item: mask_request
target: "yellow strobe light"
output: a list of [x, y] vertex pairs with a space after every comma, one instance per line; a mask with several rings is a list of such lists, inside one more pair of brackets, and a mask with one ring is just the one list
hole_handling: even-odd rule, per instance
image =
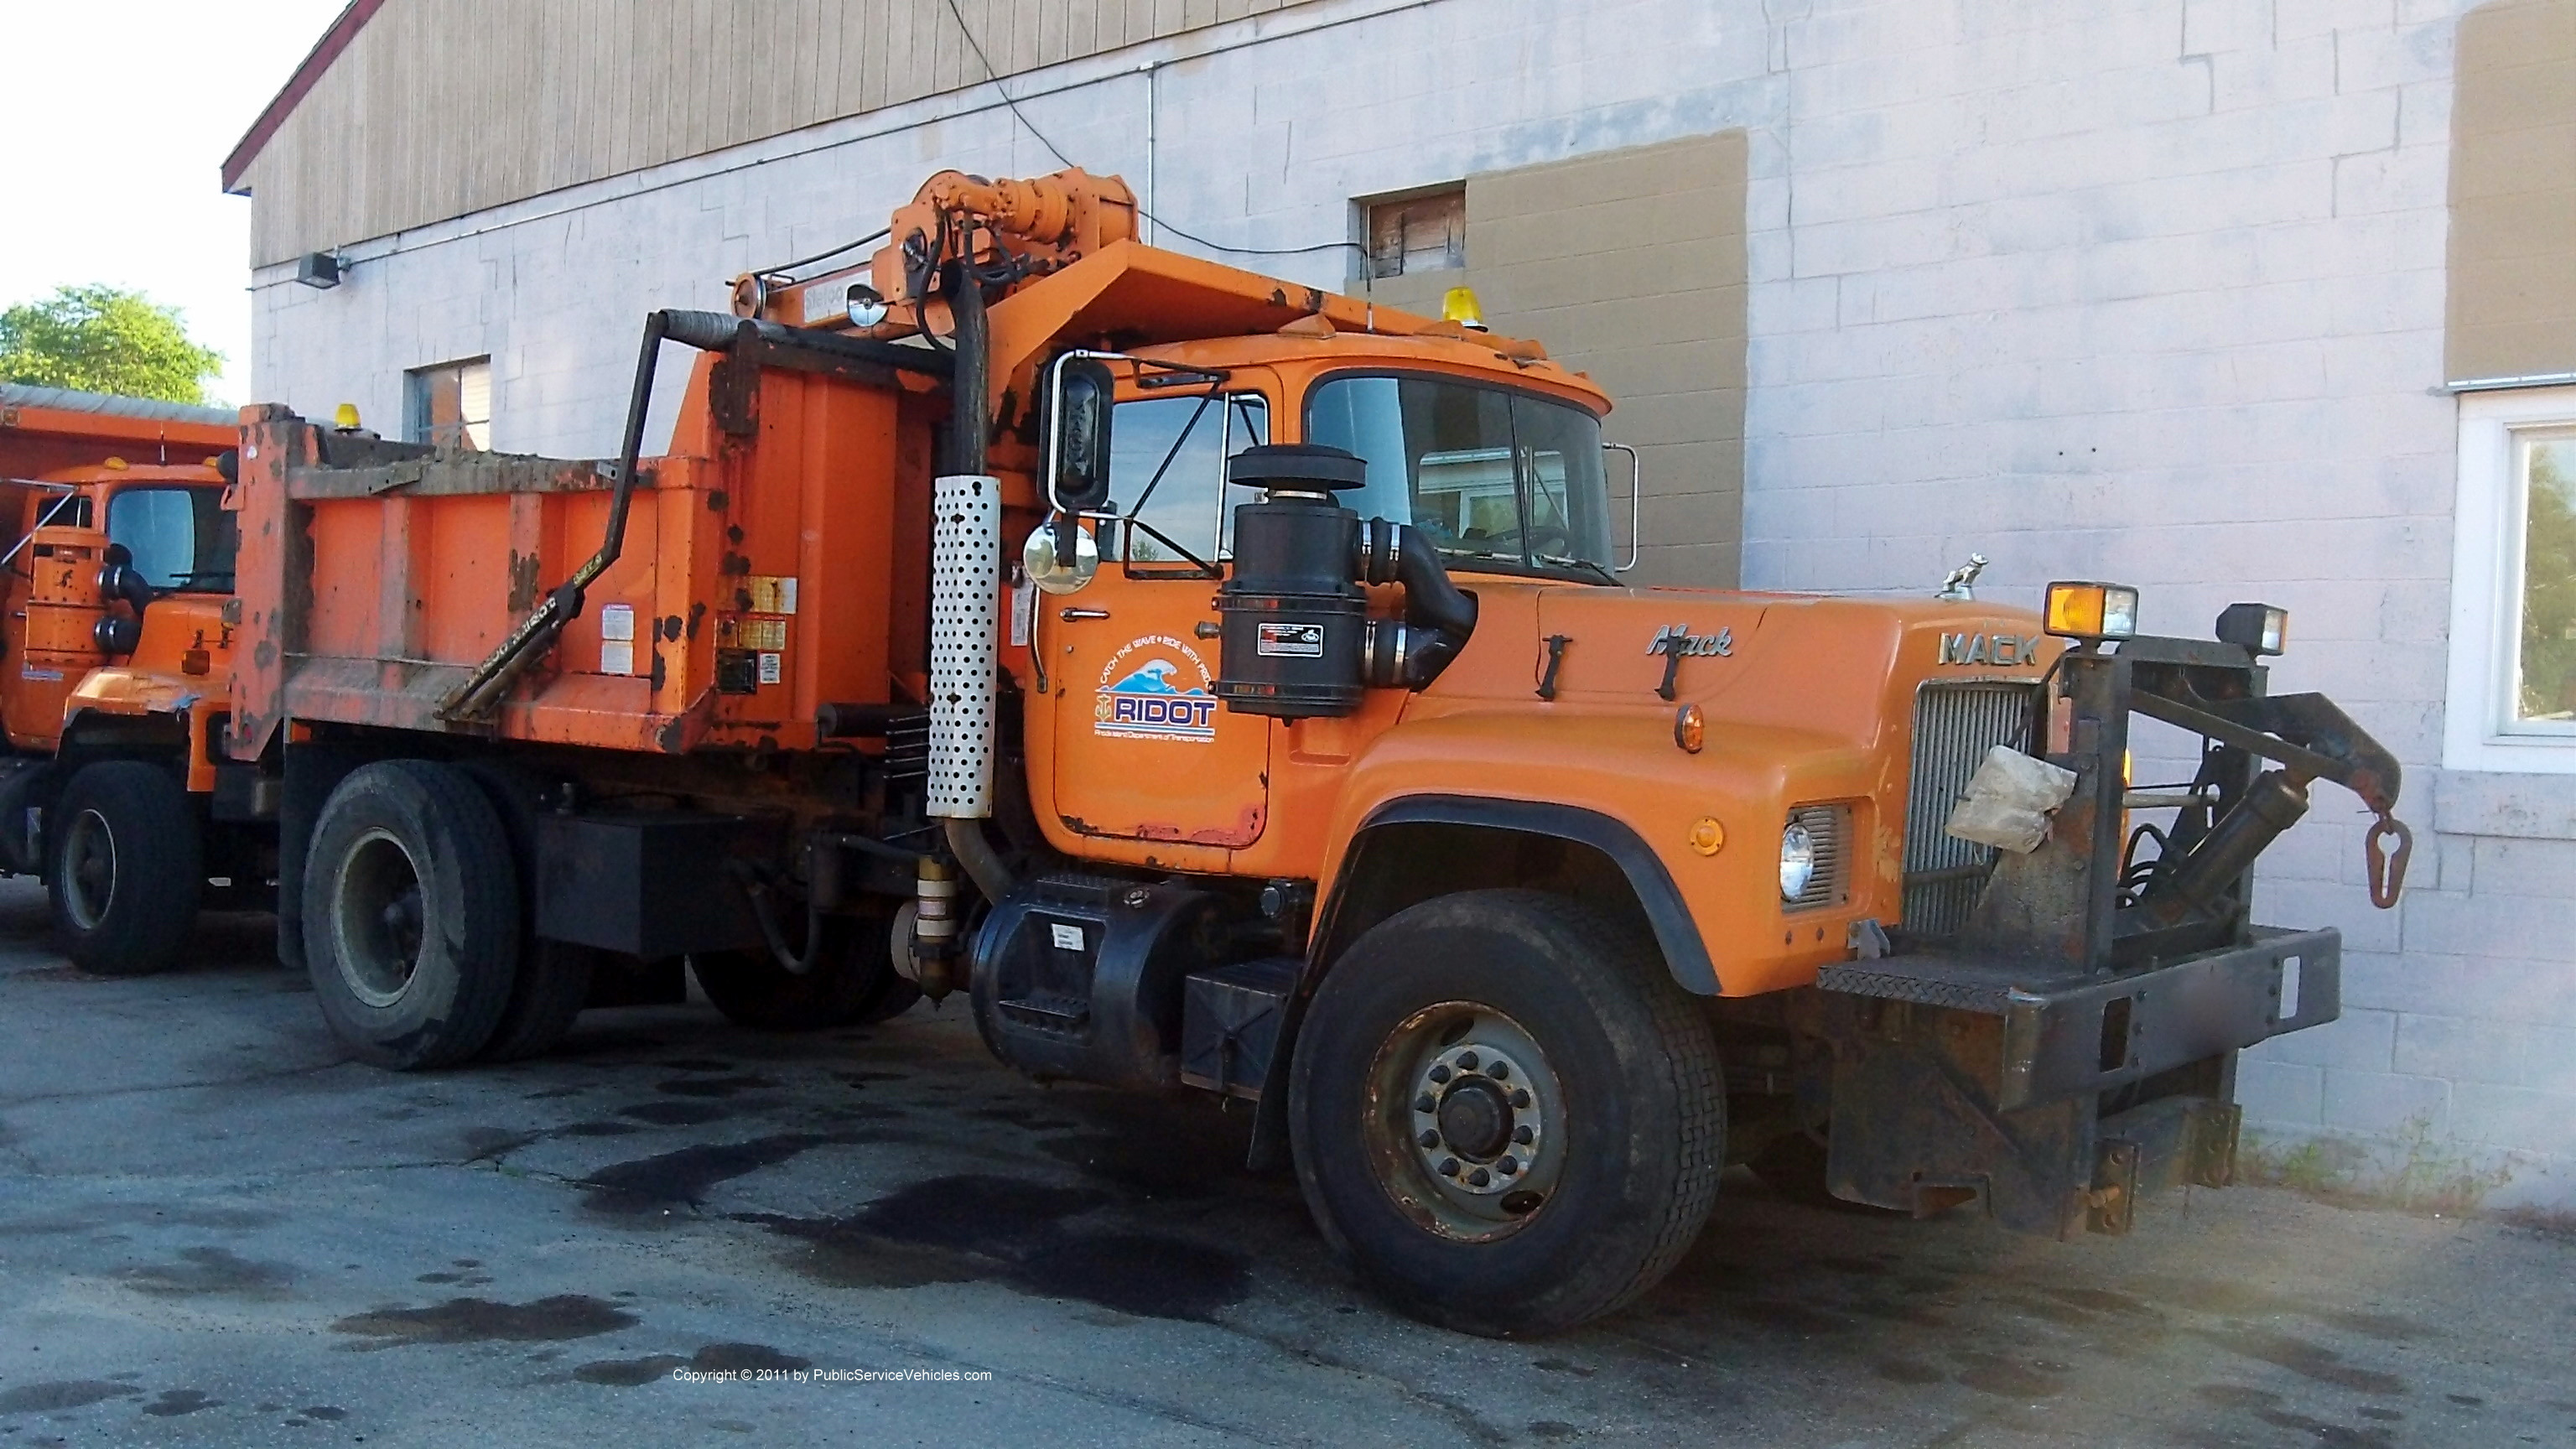
[[1447, 290], [1443, 297], [1441, 309], [1442, 320], [1456, 323], [1465, 328], [1476, 331], [1488, 331], [1479, 300], [1471, 288], [1455, 287]]

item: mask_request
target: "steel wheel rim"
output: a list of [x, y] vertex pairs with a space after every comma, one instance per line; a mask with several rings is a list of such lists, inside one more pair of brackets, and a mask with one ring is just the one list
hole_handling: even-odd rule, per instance
[[355, 996], [371, 1007], [384, 1008], [398, 1003], [414, 978], [425, 943], [427, 917], [424, 884], [408, 849], [389, 830], [369, 829], [344, 855], [334, 875], [330, 917], [334, 954], [341, 978]]
[[1370, 1067], [1365, 1134], [1371, 1168], [1392, 1202], [1414, 1223], [1442, 1237], [1469, 1242], [1490, 1242], [1516, 1234], [1541, 1215], [1562, 1180], [1569, 1148], [1563, 1087], [1536, 1038], [1510, 1016], [1478, 1002], [1447, 1001], [1423, 1007], [1398, 1024], [1382, 1042]]
[[112, 829], [98, 810], [85, 808], [74, 817], [67, 830], [63, 864], [63, 888], [66, 911], [75, 927], [84, 932], [98, 929], [113, 901], [117, 856]]

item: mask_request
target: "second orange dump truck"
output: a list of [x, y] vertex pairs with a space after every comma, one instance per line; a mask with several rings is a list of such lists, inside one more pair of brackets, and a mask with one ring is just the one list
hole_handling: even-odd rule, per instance
[[163, 969], [175, 960], [202, 905], [266, 908], [274, 872], [274, 787], [218, 750], [228, 706], [234, 517], [220, 506], [238, 422], [226, 411], [16, 384], [0, 386], [0, 514], [6, 517], [5, 627], [0, 627], [0, 721], [9, 751], [0, 761], [0, 871], [44, 876], [57, 932], [68, 955], [92, 972], [127, 974]]
[[[620, 458], [602, 463], [454, 454], [338, 434], [273, 408], [246, 428], [239, 490], [241, 623], [226, 752], [282, 788], [281, 941], [344, 1042], [393, 1068], [542, 1049], [601, 990], [667, 990], [684, 960], [720, 1008], [761, 1025], [822, 1026], [962, 990], [993, 1053], [1035, 1076], [1250, 1099], [1257, 1159], [1293, 1162], [1318, 1223], [1363, 1278], [1406, 1311], [1477, 1334], [1545, 1333], [1610, 1312], [1659, 1280], [1692, 1241], [1731, 1162], [1797, 1190], [1922, 1214], [1969, 1202], [2016, 1229], [2121, 1231], [2154, 1188], [2230, 1180], [2237, 1050], [2337, 1015], [2338, 934], [2253, 926], [2247, 872], [2323, 779], [2351, 788], [2395, 835], [2396, 764], [2325, 699], [2265, 694], [2285, 616], [2249, 603], [2200, 640], [2140, 634], [2136, 592], [2100, 582], [2052, 586], [2042, 613], [1975, 600], [1966, 581], [1914, 602], [1631, 587], [1601, 423], [1612, 401], [1538, 345], [1141, 246], [1124, 185], [1071, 171], [1029, 182], [933, 177], [864, 268], [738, 281], [736, 316], [661, 311], [648, 319]], [[2205, 742], [2189, 780], [2135, 788], [2123, 766], [2140, 715]], [[695, 358], [668, 455], [639, 458], [655, 370], [669, 350]]]

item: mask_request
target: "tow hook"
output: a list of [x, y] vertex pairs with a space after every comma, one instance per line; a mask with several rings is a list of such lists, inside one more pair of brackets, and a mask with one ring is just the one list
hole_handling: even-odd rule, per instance
[[[2412, 848], [2412, 831], [2391, 813], [2381, 812], [2365, 838], [2365, 853], [2370, 897], [2375, 908], [2386, 910], [2394, 907], [2402, 891]], [[2390, 852], [2383, 843], [2394, 838], [2395, 848]]]

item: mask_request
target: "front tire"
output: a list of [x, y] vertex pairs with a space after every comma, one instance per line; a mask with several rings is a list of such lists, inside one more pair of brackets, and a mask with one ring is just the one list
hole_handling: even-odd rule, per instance
[[1724, 1089], [1714, 1042], [1698, 1005], [1673, 982], [1653, 947], [1604, 915], [1562, 897], [1526, 890], [1480, 890], [1438, 898], [1404, 910], [1361, 935], [1325, 980], [1302, 1027], [1291, 1072], [1290, 1129], [1301, 1187], [1328, 1241], [1368, 1285], [1407, 1314], [1470, 1334], [1503, 1338], [1557, 1332], [1616, 1310], [1658, 1282], [1691, 1245], [1709, 1213], [1725, 1159]]
[[302, 931], [310, 976], [326, 1020], [340, 1040], [366, 1061], [401, 1071], [441, 1067], [467, 1060], [487, 1044], [510, 1001], [520, 952], [519, 889], [507, 837], [488, 799], [470, 777], [448, 766], [412, 759], [365, 765], [339, 782], [316, 822], [303, 876]]
[[62, 949], [80, 968], [99, 975], [140, 975], [163, 971], [175, 963], [196, 921], [204, 885], [202, 833], [191, 800], [167, 770], [139, 761], [101, 761], [78, 770], [47, 819], [47, 886], [53, 921]]

